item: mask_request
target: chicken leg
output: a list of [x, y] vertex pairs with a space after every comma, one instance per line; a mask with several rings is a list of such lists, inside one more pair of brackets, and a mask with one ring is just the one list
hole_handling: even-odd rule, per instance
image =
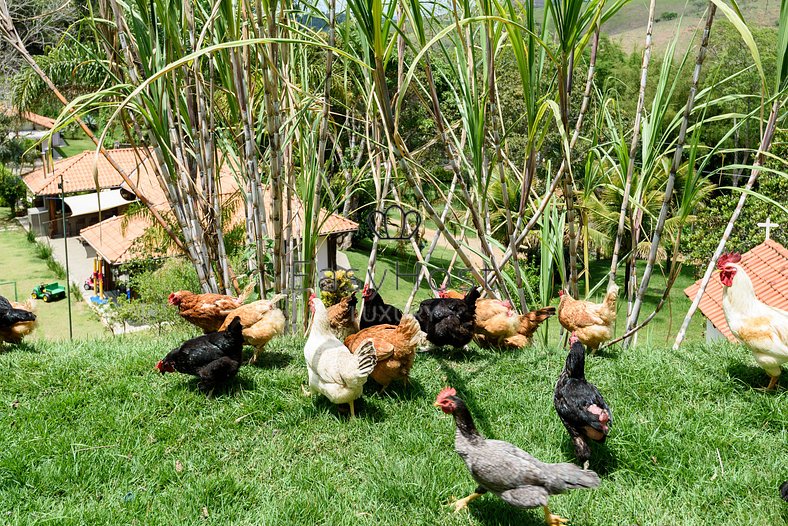
[[777, 386], [778, 382], [779, 376], [771, 376], [770, 374], [770, 380], [769, 384], [766, 389], [767, 390], [771, 390], [773, 389]]
[[354, 404], [354, 400], [351, 400], [349, 403], [351, 418], [353, 418], [355, 417]]
[[481, 496], [484, 492], [479, 492], [477, 488], [477, 490], [464, 498], [458, 500], [452, 504], [454, 508], [455, 513], [467, 508], [468, 504], [472, 501]]
[[545, 515], [545, 519], [547, 526], [561, 526], [567, 523], [568, 519], [563, 518], [557, 515], [552, 514], [547, 505], [543, 506]]

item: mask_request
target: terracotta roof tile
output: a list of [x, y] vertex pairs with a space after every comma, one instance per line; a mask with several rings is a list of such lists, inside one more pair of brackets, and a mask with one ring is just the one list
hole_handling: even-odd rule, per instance
[[[788, 249], [773, 240], [768, 240], [742, 255], [741, 263], [753, 283], [756, 295], [761, 301], [773, 307], [784, 310], [788, 310]], [[700, 310], [727, 339], [733, 342], [737, 341], [728, 327], [722, 307], [722, 284], [714, 272], [699, 305]], [[693, 301], [700, 287], [700, 280], [683, 291]]]
[[[123, 180], [120, 174], [103, 155], [96, 156], [95, 151], [89, 150], [68, 158], [62, 159], [53, 163], [52, 169], [39, 168], [24, 176], [23, 180], [34, 195], [60, 195], [59, 185], [62, 175], [66, 194], [97, 190], [93, 171], [97, 169], [99, 189], [119, 188]], [[147, 158], [148, 152], [144, 150], [129, 148], [108, 150], [112, 158], [130, 177], [145, 165], [140, 160]]]

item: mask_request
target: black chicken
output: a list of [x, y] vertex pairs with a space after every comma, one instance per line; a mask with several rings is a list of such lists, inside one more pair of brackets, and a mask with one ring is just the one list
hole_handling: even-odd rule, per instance
[[360, 320], [360, 328], [363, 329], [377, 325], [387, 324], [394, 325], [399, 325], [403, 314], [401, 310], [392, 305], [386, 304], [381, 296], [375, 289], [365, 285], [362, 291], [364, 302]]
[[235, 317], [225, 331], [211, 333], [194, 338], [185, 342], [179, 347], [173, 350], [157, 363], [156, 367], [162, 374], [175, 371], [199, 377], [198, 387], [201, 391], [208, 392], [217, 386], [225, 383], [236, 375], [242, 362], [242, 352], [244, 340], [242, 333], [243, 328], [240, 317]]
[[592, 471], [587, 471], [568, 463], [549, 464], [541, 461], [508, 442], [487, 439], [478, 432], [468, 409], [452, 388], [446, 388], [440, 392], [434, 405], [438, 407], [445, 413], [453, 415], [456, 424], [455, 450], [465, 462], [478, 487], [472, 494], [454, 503], [455, 512], [466, 508], [468, 503], [489, 491], [497, 495], [510, 505], [520, 508], [543, 507], [547, 526], [559, 526], [567, 520], [551, 513], [548, 507], [548, 496], [574, 489], [594, 488], [600, 484], [600, 478]]
[[10, 301], [4, 297], [0, 295], [0, 328], [8, 328], [18, 323], [36, 321], [36, 315], [27, 310], [16, 308], [12, 305]]
[[422, 301], [415, 316], [420, 325], [422, 331], [426, 333], [427, 340], [436, 347], [450, 346], [461, 348], [470, 343], [474, 335], [476, 303], [482, 293], [478, 287], [471, 290], [463, 299], [447, 298], [433, 298]]
[[[6, 342], [16, 344], [21, 343], [22, 339], [33, 331], [36, 325], [36, 315], [25, 308], [17, 308], [9, 300], [4, 297], [0, 296], [0, 343]], [[15, 304], [21, 306], [21, 304]]]
[[784, 501], [788, 502], [788, 480], [785, 480], [780, 487], [780, 491], [781, 497]]
[[587, 468], [591, 453], [587, 440], [604, 443], [606, 439], [613, 421], [611, 411], [597, 388], [586, 380], [584, 371], [585, 349], [573, 332], [570, 341], [570, 350], [554, 391], [554, 407], [572, 439], [577, 459]]

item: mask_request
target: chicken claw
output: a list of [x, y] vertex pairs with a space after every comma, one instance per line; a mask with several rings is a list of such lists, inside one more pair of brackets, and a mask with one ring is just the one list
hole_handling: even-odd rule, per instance
[[454, 512], [456, 513], [462, 510], [467, 508], [468, 504], [473, 500], [481, 496], [481, 494], [474, 492], [466, 497], [458, 500], [450, 505], [454, 507]]
[[547, 506], [544, 506], [545, 520], [547, 526], [562, 526], [568, 523], [568, 519], [552, 514]]
[[311, 397], [312, 394], [310, 390], [302, 384], [301, 385], [302, 394], [306, 397]]

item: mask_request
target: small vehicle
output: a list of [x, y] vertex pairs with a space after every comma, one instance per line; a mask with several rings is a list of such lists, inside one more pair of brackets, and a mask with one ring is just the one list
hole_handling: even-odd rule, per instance
[[93, 274], [87, 278], [84, 282], [82, 287], [86, 290], [90, 290], [94, 288], [95, 282], [94, 276]]
[[58, 300], [64, 298], [66, 294], [65, 288], [56, 282], [48, 284], [42, 284], [35, 287], [31, 294], [31, 298], [36, 299], [41, 299], [46, 303]]

